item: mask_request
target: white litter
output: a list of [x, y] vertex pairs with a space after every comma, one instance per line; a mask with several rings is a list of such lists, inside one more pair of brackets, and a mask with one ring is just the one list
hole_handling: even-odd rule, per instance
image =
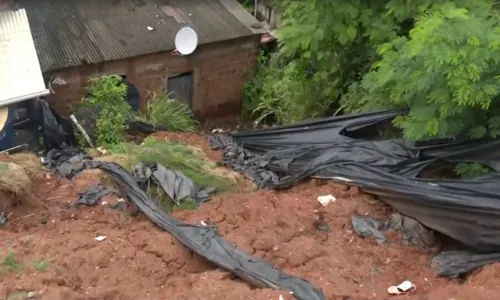
[[26, 298], [31, 299], [36, 297], [37, 296], [36, 292], [32, 291], [28, 293], [26, 297]]
[[284, 297], [281, 295], [279, 295], [279, 300], [284, 300]]
[[388, 293], [392, 295], [399, 295], [399, 294], [408, 292], [412, 291], [416, 289], [415, 285], [411, 282], [409, 281], [405, 281], [400, 284], [396, 286], [392, 286], [388, 288]]
[[121, 198], [120, 198], [116, 201], [121, 202], [125, 202], [125, 199]]
[[202, 226], [207, 226], [207, 225], [203, 220], [200, 222]]
[[96, 150], [98, 151], [103, 155], [107, 155], [108, 153], [108, 152], [105, 148], [101, 147], [97, 147]]
[[149, 31], [153, 31], [155, 29], [153, 27], [147, 26], [147, 30]]
[[327, 206], [329, 203], [337, 201], [336, 200], [336, 198], [332, 195], [331, 194], [329, 195], [318, 196], [317, 201], [321, 203], [323, 206]]
[[98, 241], [102, 241], [106, 239], [108, 237], [106, 236], [99, 236], [95, 237], [95, 240]]

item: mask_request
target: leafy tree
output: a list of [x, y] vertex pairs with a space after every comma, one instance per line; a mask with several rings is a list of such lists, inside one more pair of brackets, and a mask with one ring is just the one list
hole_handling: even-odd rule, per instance
[[463, 0], [388, 0], [380, 1], [311, 0], [307, 1], [291, 0], [282, 0], [282, 28], [278, 33], [280, 41], [280, 49], [268, 63], [263, 65], [252, 83], [252, 102], [245, 110], [254, 112], [254, 117], [273, 115], [280, 124], [333, 113], [340, 107], [347, 111], [381, 108], [410, 108], [409, 115], [396, 120], [395, 124], [402, 129], [407, 139], [465, 133], [476, 138], [487, 134], [497, 136], [500, 118], [496, 117], [498, 87], [495, 70], [498, 64], [497, 45], [499, 40], [496, 10], [488, 0], [467, 1]]
[[500, 133], [500, 109], [497, 97], [500, 92], [500, 83], [497, 77], [500, 64], [500, 29], [497, 25], [497, 18], [493, 16], [490, 10], [479, 7], [468, 10], [450, 3], [440, 5], [434, 5], [430, 11], [423, 14], [418, 18], [414, 28], [410, 32], [409, 37], [399, 37], [378, 47], [378, 53], [382, 58], [372, 65], [372, 71], [365, 75], [360, 85], [354, 85], [345, 99], [348, 105], [366, 110], [372, 108], [409, 108], [409, 115], [395, 119], [395, 124], [403, 129], [405, 137], [413, 141], [424, 137], [466, 134], [474, 138], [480, 138], [488, 134], [496, 138]]

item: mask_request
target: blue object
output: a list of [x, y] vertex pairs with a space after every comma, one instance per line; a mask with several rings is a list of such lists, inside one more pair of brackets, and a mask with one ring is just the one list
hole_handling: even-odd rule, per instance
[[14, 128], [13, 130], [14, 120], [13, 105], [8, 105], [7, 108], [7, 119], [4, 126], [0, 132], [0, 151], [6, 150], [14, 147], [15, 142], [14, 135]]

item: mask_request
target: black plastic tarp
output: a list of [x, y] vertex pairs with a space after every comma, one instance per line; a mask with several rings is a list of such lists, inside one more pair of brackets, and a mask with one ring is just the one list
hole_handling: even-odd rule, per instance
[[179, 205], [181, 201], [193, 201], [197, 204], [200, 204], [210, 199], [210, 194], [216, 190], [212, 187], [202, 188], [198, 187], [191, 179], [184, 175], [181, 171], [167, 168], [159, 163], [147, 165], [141, 163], [133, 167], [133, 176], [143, 189], [145, 189], [151, 184], [155, 184], [163, 189], [166, 194], [175, 204]]
[[[311, 176], [331, 179], [360, 187], [363, 191], [377, 195], [399, 211], [428, 227], [463, 243], [471, 249], [480, 253], [500, 252], [500, 141], [476, 141], [453, 139], [438, 139], [409, 144], [397, 139], [384, 139], [378, 136], [379, 129], [401, 113], [392, 111], [327, 118], [251, 132], [234, 133], [229, 136], [215, 135], [208, 138], [213, 149], [224, 149], [222, 164], [244, 173], [255, 181], [258, 186], [272, 188], [287, 188]], [[424, 169], [438, 161], [459, 162], [476, 162], [489, 166], [493, 171], [484, 176], [465, 179], [428, 179], [418, 177]]]
[[76, 150], [67, 149], [63, 150], [51, 149], [44, 159], [46, 166], [55, 169], [63, 176], [70, 178], [82, 170], [89, 168], [99, 168], [108, 174], [122, 191], [128, 200], [135, 204], [151, 221], [171, 234], [187, 247], [207, 260], [228, 271], [255, 287], [268, 288], [291, 291], [297, 300], [326, 300], [321, 290], [315, 288], [306, 280], [283, 273], [264, 262], [243, 252], [225, 241], [216, 233], [216, 228], [209, 226], [200, 226], [181, 223], [166, 214], [159, 208], [154, 200], [150, 199], [147, 195], [139, 186], [135, 178], [122, 167], [115, 163], [95, 161]]

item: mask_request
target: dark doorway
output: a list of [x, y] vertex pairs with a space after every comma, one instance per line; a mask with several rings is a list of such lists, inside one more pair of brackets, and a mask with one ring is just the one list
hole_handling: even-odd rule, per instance
[[193, 87], [193, 72], [189, 72], [174, 76], [169, 77], [167, 83], [166, 92], [169, 96], [171, 98], [187, 104], [192, 109]]

